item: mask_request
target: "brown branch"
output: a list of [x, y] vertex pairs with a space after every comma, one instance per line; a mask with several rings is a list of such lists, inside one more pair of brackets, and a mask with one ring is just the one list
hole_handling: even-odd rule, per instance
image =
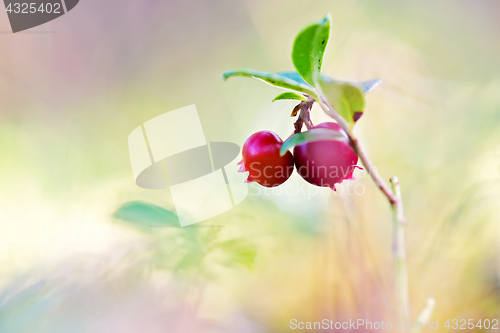
[[336, 112], [326, 99], [315, 95], [317, 101], [320, 105], [326, 114], [333, 118], [349, 137], [350, 143], [354, 151], [358, 156], [366, 170], [376, 185], [387, 198], [392, 207], [397, 202], [394, 194], [382, 177], [379, 174], [377, 169], [370, 160], [357, 138], [355, 138], [349, 125], [345, 119]]
[[396, 204], [397, 200], [393, 192], [378, 172], [377, 168], [373, 165], [371, 161], [357, 139], [350, 137], [350, 143], [355, 153], [357, 154], [366, 170], [374, 182], [381, 191], [387, 198], [391, 206]]

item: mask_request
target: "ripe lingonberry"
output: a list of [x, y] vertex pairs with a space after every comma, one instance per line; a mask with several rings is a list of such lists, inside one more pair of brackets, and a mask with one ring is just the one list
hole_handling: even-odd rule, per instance
[[280, 156], [280, 149], [283, 143], [280, 137], [275, 133], [268, 131], [260, 131], [250, 136], [246, 141], [242, 149], [243, 160], [240, 162], [241, 166], [239, 172], [249, 171], [247, 182], [256, 182], [261, 185], [267, 187], [274, 187], [282, 184], [290, 177], [293, 172], [294, 166], [294, 160], [292, 154], [288, 151], [284, 156]]
[[[345, 179], [352, 179], [352, 175], [358, 161], [358, 157], [351, 148], [348, 143], [340, 141], [330, 141], [325, 140], [321, 141], [310, 142], [294, 147], [294, 154], [295, 164], [298, 172], [304, 180], [316, 186], [329, 187], [335, 190], [335, 184], [341, 183]], [[327, 123], [322, 123], [309, 130], [312, 131], [317, 128], [327, 128], [342, 132], [342, 130], [338, 124], [329, 122]]]

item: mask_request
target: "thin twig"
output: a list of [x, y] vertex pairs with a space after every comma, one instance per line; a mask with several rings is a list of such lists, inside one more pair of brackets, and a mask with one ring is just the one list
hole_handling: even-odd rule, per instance
[[406, 255], [405, 233], [406, 221], [404, 214], [403, 203], [401, 195], [401, 190], [400, 183], [397, 177], [393, 176], [390, 180], [393, 191], [396, 197], [396, 202], [392, 204], [394, 232], [393, 235], [393, 249], [396, 267], [396, 286], [399, 310], [400, 312], [401, 320], [407, 322], [409, 318], [409, 302], [408, 279]]
[[395, 198], [395, 194], [391, 190], [387, 184], [378, 172], [377, 168], [373, 165], [368, 156], [359, 142], [357, 138], [351, 138], [350, 142], [356, 154], [357, 154], [366, 170], [371, 177], [374, 182], [382, 192], [388, 199], [391, 206], [395, 204], [397, 199]]
[[366, 170], [374, 182], [377, 186], [387, 198], [390, 204], [393, 205], [396, 201], [395, 195], [384, 180], [379, 174], [377, 169], [370, 160], [359, 141], [353, 134], [349, 125], [345, 119], [336, 112], [326, 99], [317, 96], [316, 100], [327, 115], [333, 118], [349, 137], [351, 146], [356, 154], [357, 154]]

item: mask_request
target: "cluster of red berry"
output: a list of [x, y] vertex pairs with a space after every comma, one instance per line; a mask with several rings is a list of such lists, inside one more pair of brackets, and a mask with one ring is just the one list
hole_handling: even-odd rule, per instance
[[[249, 172], [247, 182], [255, 182], [266, 187], [273, 187], [283, 184], [292, 174], [295, 166], [300, 176], [309, 183], [317, 186], [335, 188], [335, 184], [341, 183], [345, 179], [352, 179], [352, 175], [358, 161], [358, 157], [347, 142], [326, 140], [303, 143], [294, 147], [293, 154], [289, 151], [281, 157], [280, 150], [284, 141], [276, 134], [269, 131], [260, 131], [249, 137], [244, 144], [242, 152], [243, 158], [239, 172]], [[339, 125], [331, 122], [326, 122], [313, 127], [308, 131], [314, 131], [319, 128], [325, 128], [343, 132]]]

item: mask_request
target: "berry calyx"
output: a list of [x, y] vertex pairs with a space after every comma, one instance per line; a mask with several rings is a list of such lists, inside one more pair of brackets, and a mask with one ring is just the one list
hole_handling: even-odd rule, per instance
[[[358, 161], [358, 157], [351, 148], [347, 142], [323, 140], [305, 143], [294, 148], [294, 154], [295, 164], [298, 172], [302, 178], [311, 184], [322, 187], [329, 187], [335, 190], [335, 184], [339, 184], [346, 179], [353, 179], [352, 175]], [[322, 123], [310, 129], [311, 132], [318, 128], [326, 128], [338, 131], [343, 132], [339, 125], [335, 123], [328, 122]]]
[[294, 166], [294, 160], [293, 155], [289, 152], [280, 157], [280, 150], [283, 143], [282, 139], [275, 133], [268, 131], [260, 131], [250, 136], [246, 141], [242, 150], [243, 160], [239, 163], [241, 166], [239, 172], [249, 172], [247, 182], [256, 182], [261, 185], [267, 187], [274, 187], [282, 184], [290, 177], [293, 172]]

